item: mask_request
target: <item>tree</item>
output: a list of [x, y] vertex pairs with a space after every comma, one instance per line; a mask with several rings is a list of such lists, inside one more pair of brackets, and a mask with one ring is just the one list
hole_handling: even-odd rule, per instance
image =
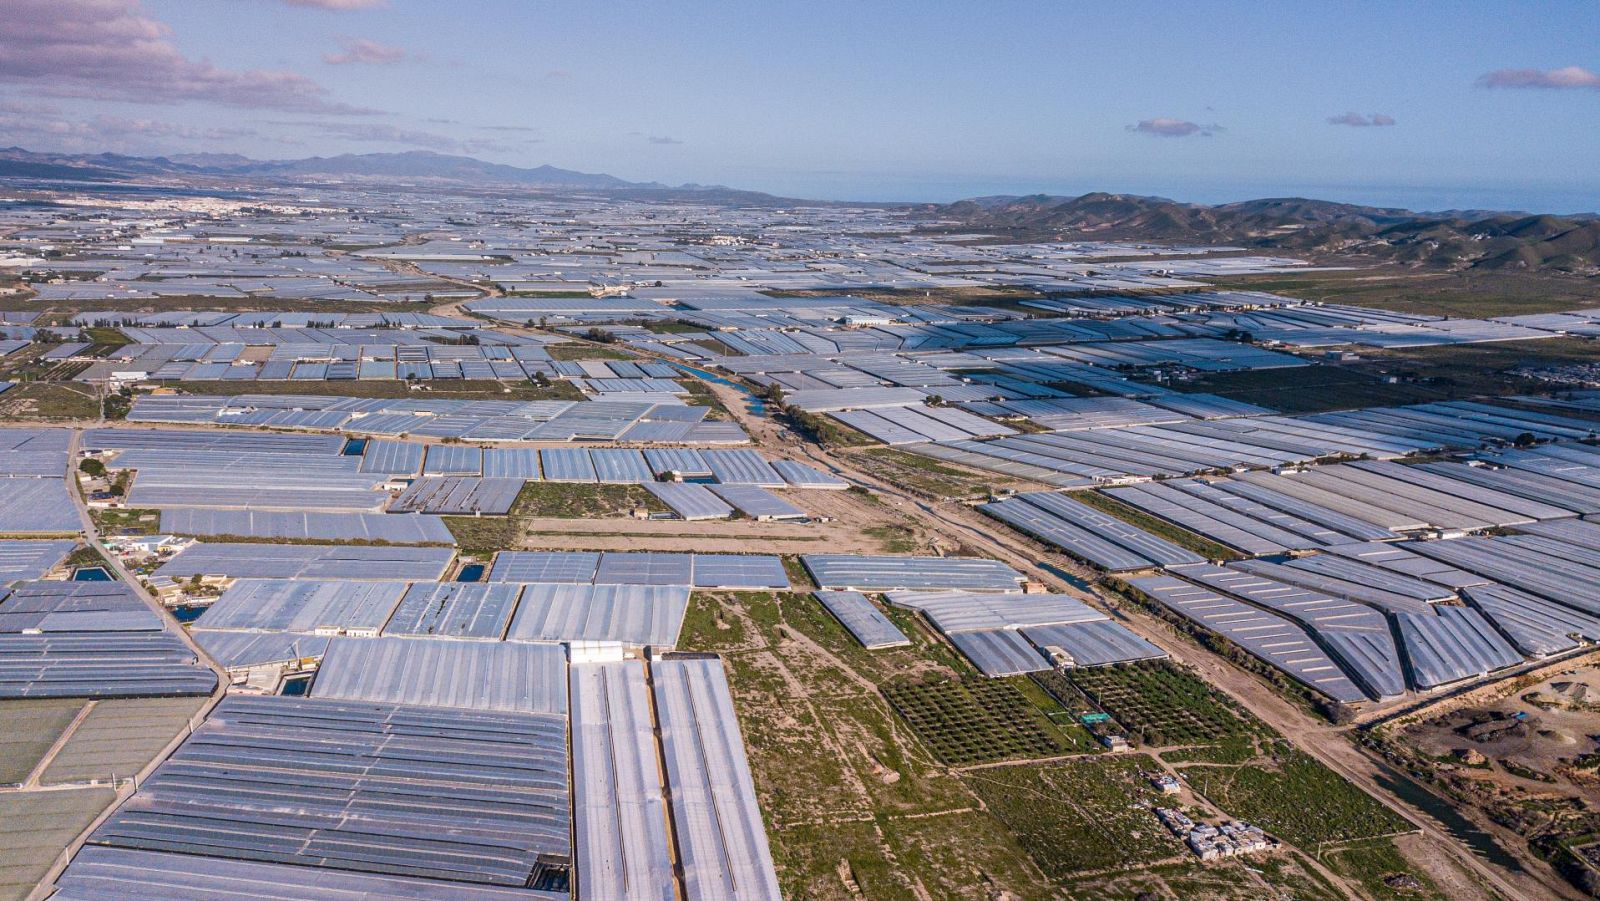
[[1532, 446], [1537, 443], [1537, 439], [1535, 435], [1530, 432], [1523, 432], [1514, 438], [1514, 445], [1519, 448], [1523, 448]]
[[1357, 712], [1352, 706], [1344, 703], [1335, 702], [1324, 707], [1323, 712], [1334, 725], [1347, 725], [1355, 720]]
[[80, 462], [79, 469], [85, 474], [95, 478], [103, 477], [106, 472], [106, 468], [103, 462], [97, 459], [91, 458], [87, 458]]

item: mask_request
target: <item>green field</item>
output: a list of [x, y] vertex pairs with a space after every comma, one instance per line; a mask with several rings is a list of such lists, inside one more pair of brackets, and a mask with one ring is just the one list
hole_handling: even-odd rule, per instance
[[116, 800], [115, 793], [108, 788], [0, 793], [0, 899], [19, 901], [27, 897], [67, 846], [106, 808]]
[[[1073, 714], [1095, 707], [1076, 686], [1078, 680], [1129, 723], [1201, 742], [1160, 754], [1227, 757], [1246, 766], [1180, 763], [1191, 783], [1230, 816], [1259, 823], [1289, 841], [1376, 835], [1406, 827], [1347, 782], [1275, 739], [1272, 733], [1179, 665], [1164, 663], [1079, 671], [1066, 678], [985, 680], [910, 612], [888, 607], [885, 612], [913, 642], [910, 646], [868, 652], [811, 596], [798, 592], [695, 592], [678, 646], [723, 654], [785, 896], [829, 899], [983, 897], [1007, 890], [1022, 898], [1137, 898], [1146, 890], [1161, 898], [1206, 899], [1283, 896], [1318, 901], [1341, 897], [1298, 852], [1201, 865], [1162, 829], [1147, 806], [1161, 802], [1142, 774], [1160, 767], [1150, 754], [1097, 754], [1087, 730], [1072, 724]], [[1042, 764], [1025, 758], [1069, 757]]]
[[100, 700], [95, 704], [41, 775], [40, 783], [49, 786], [125, 779], [138, 772], [161, 752], [174, 737], [184, 732], [191, 719], [205, 704], [204, 698], [139, 698]]
[[25, 779], [71, 723], [85, 702], [80, 699], [29, 699], [0, 701], [0, 785], [19, 784]]
[[1416, 270], [1393, 266], [1376, 266], [1349, 270], [1207, 278], [1219, 287], [1279, 293], [1307, 300], [1349, 304], [1424, 315], [1457, 317], [1489, 317], [1556, 312], [1600, 305], [1600, 285], [1590, 278], [1507, 271], [1444, 272], [1436, 270]]
[[157, 533], [160, 528], [160, 510], [137, 508], [92, 508], [89, 513], [101, 535], [144, 535]]
[[99, 401], [93, 388], [81, 384], [63, 383], [29, 382], [18, 384], [0, 396], [0, 417], [10, 420], [85, 420], [98, 419], [101, 411]]
[[636, 356], [625, 351], [592, 343], [548, 344], [545, 349], [553, 361], [623, 360], [637, 360]]
[[1117, 721], [1136, 743], [1155, 746], [1237, 744], [1252, 748], [1252, 740], [1266, 731], [1259, 723], [1187, 669], [1169, 661], [1162, 660], [1107, 667], [1074, 669], [1070, 673], [1071, 682]]
[[883, 692], [897, 713], [904, 718], [921, 740], [945, 763], [957, 766], [1017, 759], [1053, 757], [1077, 750], [1024, 694], [1007, 682], [985, 679], [921, 681], [886, 685]]
[[1427, 402], [1445, 399], [1439, 392], [1422, 385], [1385, 383], [1382, 374], [1365, 367], [1318, 364], [1308, 367], [1206, 374], [1184, 383], [1187, 390], [1210, 393], [1288, 413], [1309, 413], [1369, 406], [1380, 406]]
[[119, 347], [131, 343], [127, 336], [117, 329], [110, 327], [88, 327], [83, 329], [85, 339], [93, 344], [108, 347]]
[[982, 797], [990, 810], [1003, 821], [1046, 874], [1061, 880], [1089, 871], [1134, 869], [1185, 854], [1181, 845], [1167, 832], [1147, 807], [1160, 799], [1140, 772], [1157, 769], [1155, 761], [1145, 755], [1093, 758], [1046, 766], [996, 767], [965, 773], [966, 782]]
[[1241, 766], [1183, 765], [1182, 774], [1201, 793], [1233, 815], [1262, 827], [1269, 832], [1307, 850], [1325, 843], [1339, 843], [1412, 831], [1413, 825], [1305, 753], [1281, 743], [1266, 757]]
[[1372, 839], [1329, 850], [1321, 856], [1323, 863], [1341, 876], [1358, 884], [1372, 897], [1381, 901], [1410, 901], [1416, 899], [1447, 901], [1449, 897], [1424, 873], [1401, 854], [1391, 839]]
[[627, 515], [632, 509], [641, 507], [653, 513], [667, 512], [669, 508], [640, 484], [589, 484], [542, 482], [528, 482], [523, 488], [513, 506], [512, 516], [591, 519]]
[[586, 519], [623, 516], [637, 506], [652, 512], [665, 512], [668, 508], [640, 485], [611, 485], [540, 482], [525, 482], [508, 514], [503, 516], [445, 516], [445, 522], [461, 549], [485, 553], [517, 547], [528, 533], [530, 518], [561, 518]]
[[1565, 337], [1545, 339], [1382, 350], [1357, 348], [1361, 360], [1339, 363], [1321, 363], [1299, 368], [1204, 374], [1185, 383], [1183, 389], [1212, 393], [1290, 413], [1307, 413], [1370, 406], [1397, 405], [1550, 390], [1548, 384], [1508, 375], [1508, 369], [1557, 363], [1600, 361], [1600, 340]]

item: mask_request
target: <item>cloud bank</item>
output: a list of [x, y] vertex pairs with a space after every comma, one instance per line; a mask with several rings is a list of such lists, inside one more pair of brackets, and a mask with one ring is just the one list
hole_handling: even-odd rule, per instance
[[320, 136], [353, 142], [386, 144], [452, 154], [509, 153], [542, 141], [537, 138], [500, 139], [496, 138], [460, 139], [441, 133], [381, 123], [297, 120], [293, 121], [275, 121], [270, 124], [314, 130]]
[[206, 61], [186, 59], [170, 40], [170, 27], [144, 14], [137, 0], [7, 0], [0, 24], [0, 83], [17, 84], [48, 95], [157, 104], [196, 101], [235, 107], [312, 113], [359, 114], [374, 112], [331, 101], [324, 87], [300, 74], [278, 70], [229, 70]]
[[1485, 74], [1478, 79], [1477, 84], [1482, 87], [1493, 88], [1580, 89], [1600, 90], [1600, 74], [1578, 66], [1569, 66], [1564, 68], [1547, 70], [1531, 69], [1502, 69]]
[[263, 139], [288, 144], [297, 142], [266, 136], [251, 128], [198, 127], [142, 118], [129, 118], [101, 115], [84, 120], [68, 120], [49, 114], [49, 108], [26, 104], [0, 103], [0, 129], [12, 138], [57, 151], [90, 153], [101, 152], [113, 147], [132, 152], [158, 152], [176, 142], [201, 142], [210, 143], [245, 138]]

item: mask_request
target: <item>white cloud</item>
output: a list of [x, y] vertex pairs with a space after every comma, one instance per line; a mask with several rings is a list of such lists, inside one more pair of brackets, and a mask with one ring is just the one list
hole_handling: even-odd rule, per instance
[[413, 55], [403, 48], [384, 44], [369, 39], [355, 38], [342, 39], [343, 52], [324, 54], [323, 58], [326, 63], [333, 65], [366, 64], [396, 64], [409, 58]]
[[1202, 125], [1189, 121], [1172, 118], [1159, 117], [1151, 119], [1143, 120], [1133, 125], [1127, 126], [1127, 130], [1159, 137], [1182, 137], [1195, 136], [1208, 137], [1223, 130], [1219, 125]]
[[1341, 115], [1329, 117], [1326, 121], [1332, 125], [1340, 125], [1354, 127], [1386, 127], [1396, 125], [1396, 120], [1392, 117], [1384, 114], [1376, 113], [1364, 115], [1351, 111]]
[[1600, 90], [1600, 74], [1578, 66], [1570, 66], [1551, 70], [1527, 69], [1502, 69], [1485, 74], [1478, 79], [1478, 86], [1490, 88], [1588, 89]]

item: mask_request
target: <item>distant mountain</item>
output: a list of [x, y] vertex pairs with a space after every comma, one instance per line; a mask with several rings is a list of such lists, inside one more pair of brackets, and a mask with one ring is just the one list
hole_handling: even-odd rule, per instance
[[1070, 237], [1080, 239], [1229, 244], [1264, 250], [1358, 254], [1401, 263], [1456, 268], [1550, 270], [1590, 274], [1600, 272], [1600, 218], [1591, 215], [1560, 216], [1482, 211], [1417, 212], [1298, 198], [1275, 198], [1216, 205], [1189, 204], [1163, 198], [1093, 192], [1076, 198], [1045, 195], [986, 197], [918, 208], [920, 214], [930, 218], [957, 220], [960, 228], [991, 230], [1024, 237]]
[[256, 161], [243, 155], [223, 153], [193, 153], [171, 155], [165, 158], [173, 163], [205, 169], [228, 170], [243, 168], [253, 165]]
[[379, 153], [261, 162], [230, 170], [235, 174], [306, 176], [385, 177], [411, 179], [437, 179], [478, 184], [499, 183], [601, 189], [660, 187], [654, 184], [630, 182], [607, 174], [590, 174], [543, 165], [536, 168], [523, 168], [486, 162], [469, 157], [441, 154], [425, 151]]
[[27, 160], [19, 160], [0, 158], [0, 177], [22, 178], [58, 181], [99, 181], [114, 180], [121, 177], [121, 173], [85, 165], [67, 165]]
[[[980, 230], [1029, 239], [1055, 238], [1236, 245], [1263, 251], [1354, 254], [1410, 265], [1453, 268], [1532, 270], [1600, 274], [1600, 215], [1559, 216], [1472, 210], [1428, 213], [1300, 198], [1272, 198], [1217, 205], [1190, 204], [1165, 198], [1093, 192], [1077, 197], [1042, 195], [980, 197], [953, 203], [912, 206], [913, 213], [929, 220], [955, 220], [958, 230]], [[339, 180], [426, 181], [488, 189], [514, 186], [537, 189], [595, 191], [667, 201], [773, 206], [794, 204], [792, 199], [716, 186], [668, 186], [546, 166], [523, 168], [427, 151], [357, 154], [265, 162], [234, 154], [185, 154], [163, 157], [37, 153], [14, 147], [0, 150], [0, 177], [82, 182], [157, 179], [309, 181]]]
[[631, 182], [611, 175], [585, 173], [548, 166], [526, 168], [490, 163], [472, 158], [422, 151], [358, 154], [290, 160], [260, 161], [233, 154], [186, 154], [169, 157], [133, 157], [110, 154], [82, 155], [37, 153], [15, 147], [0, 150], [0, 176], [73, 180], [115, 180], [148, 175], [254, 177], [292, 180], [311, 177], [374, 178], [416, 180], [427, 179], [483, 185], [515, 185], [600, 190], [663, 188], [660, 184]]

